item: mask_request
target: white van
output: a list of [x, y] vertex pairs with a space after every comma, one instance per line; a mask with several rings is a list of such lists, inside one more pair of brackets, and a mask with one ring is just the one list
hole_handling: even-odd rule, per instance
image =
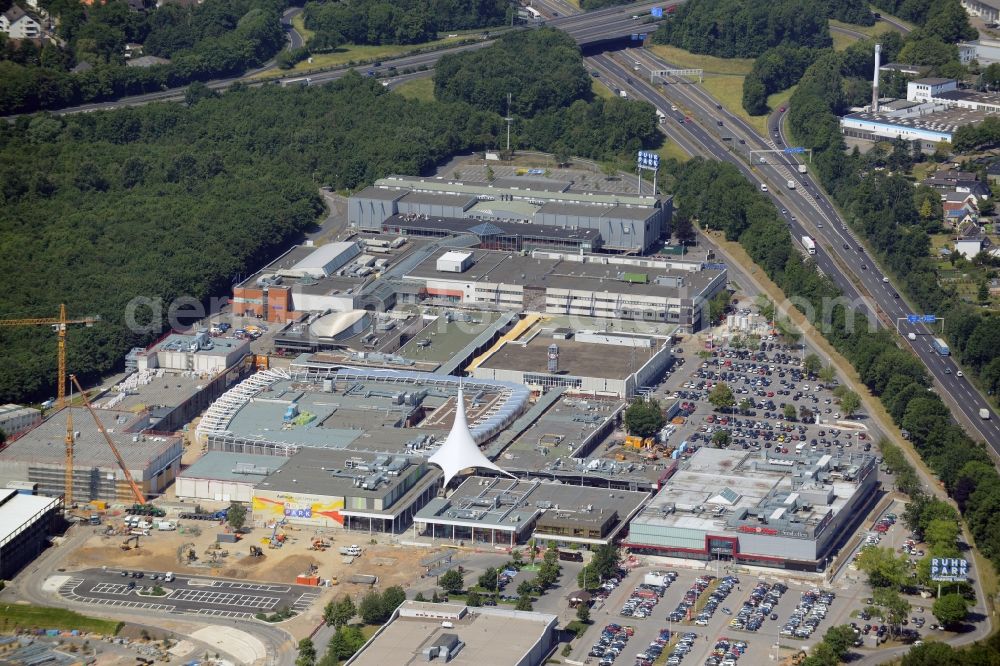
[[170, 582], [174, 581], [175, 577], [174, 573], [172, 572], [166, 572], [163, 579], [166, 582]]
[[768, 192], [768, 188], [766, 184], [761, 184], [760, 187], [761, 192], [765, 192], [764, 193]]
[[909, 332], [907, 336], [908, 340], [913, 341], [917, 340], [916, 339], [916, 335], [912, 332]]

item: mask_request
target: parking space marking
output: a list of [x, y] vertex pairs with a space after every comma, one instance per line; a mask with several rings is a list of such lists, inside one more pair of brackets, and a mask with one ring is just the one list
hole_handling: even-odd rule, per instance
[[218, 588], [227, 587], [233, 589], [237, 589], [261, 592], [283, 593], [291, 591], [291, 587], [287, 586], [251, 583], [228, 581], [213, 581], [211, 587]]
[[242, 612], [228, 611], [209, 609], [200, 609], [197, 614], [221, 617], [241, 618], [245, 619], [252, 618], [254, 614]]
[[91, 588], [90, 592], [105, 594], [128, 595], [134, 587], [130, 589], [127, 585], [115, 583], [98, 583]]
[[171, 598], [175, 600], [215, 605], [247, 607], [263, 609], [272, 609], [280, 602], [280, 598], [248, 595], [238, 595], [200, 590], [177, 590]]
[[292, 609], [301, 611], [306, 609], [317, 599], [319, 595], [314, 593], [305, 593], [298, 598], [292, 606]]

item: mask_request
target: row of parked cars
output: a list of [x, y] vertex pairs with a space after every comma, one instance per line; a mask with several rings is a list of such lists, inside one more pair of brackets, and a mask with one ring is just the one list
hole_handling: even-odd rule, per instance
[[635, 666], [653, 666], [653, 664], [662, 654], [671, 637], [671, 633], [668, 629], [664, 628], [659, 631], [658, 637], [653, 641], [649, 645], [644, 651], [637, 654], [635, 658]]
[[587, 654], [592, 657], [597, 657], [601, 659], [600, 666], [611, 666], [624, 649], [630, 637], [635, 633], [632, 627], [612, 623], [605, 626], [599, 639]]
[[758, 631], [768, 617], [773, 620], [778, 620], [778, 615], [773, 610], [782, 596], [788, 589], [786, 585], [779, 583], [772, 585], [759, 581], [755, 586], [748, 599], [730, 623], [731, 628], [753, 632]]
[[699, 638], [697, 634], [693, 632], [685, 632], [672, 649], [666, 661], [667, 666], [678, 666], [686, 655], [693, 649], [694, 644]]
[[689, 610], [694, 607], [699, 597], [707, 588], [715, 577], [710, 575], [702, 575], [695, 580], [675, 609], [668, 615], [668, 619], [673, 622], [679, 622], [687, 618]]
[[729, 595], [734, 587], [739, 584], [739, 579], [734, 576], [725, 576], [720, 581], [716, 588], [709, 597], [703, 609], [696, 617], [694, 623], [699, 626], [706, 626], [714, 615], [719, 606]]
[[620, 612], [621, 616], [643, 619], [652, 615], [653, 610], [669, 585], [669, 580], [664, 580], [665, 585], [656, 585], [643, 583], [636, 587], [624, 604]]
[[736, 662], [745, 652], [748, 646], [745, 641], [737, 640], [732, 640], [723, 636], [717, 640], [714, 646], [712, 654], [705, 660], [705, 666], [736, 666]]
[[824, 591], [814, 588], [802, 593], [800, 602], [780, 632], [781, 636], [793, 636], [805, 639], [811, 636], [826, 616], [830, 605], [835, 598], [835, 593], [831, 591]]

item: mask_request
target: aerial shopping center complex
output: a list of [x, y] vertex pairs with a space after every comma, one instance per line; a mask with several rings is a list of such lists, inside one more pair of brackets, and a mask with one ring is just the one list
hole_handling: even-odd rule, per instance
[[[698, 248], [676, 252], [668, 243], [672, 206], [670, 198], [576, 191], [566, 184], [539, 178], [487, 184], [391, 176], [350, 197], [350, 231], [333, 243], [295, 246], [232, 287], [235, 328], [219, 325], [168, 335], [127, 355], [128, 377], [92, 400], [93, 416], [78, 407], [62, 409], [43, 421], [12, 409], [24, 425], [0, 453], [0, 485], [18, 485], [32, 493], [59, 497], [71, 475], [75, 502], [130, 503], [136, 491], [150, 499], [166, 495], [188, 504], [246, 502], [255, 526], [282, 524], [508, 548], [536, 539], [578, 549], [618, 543], [637, 552], [703, 560], [726, 559], [777, 567], [820, 570], [840, 543], [837, 535], [860, 518], [874, 497], [876, 464], [868, 453], [808, 449], [712, 450], [687, 423], [694, 404], [669, 392], [659, 396], [666, 421], [662, 431], [639, 446], [625, 439], [621, 418], [630, 401], [650, 394], [685, 361], [679, 343], [706, 329], [708, 303], [729, 287], [727, 266]], [[68, 476], [64, 451], [69, 430], [76, 451]], [[272, 354], [254, 354], [253, 344], [265, 331]], [[202, 451], [186, 461], [189, 446]]]

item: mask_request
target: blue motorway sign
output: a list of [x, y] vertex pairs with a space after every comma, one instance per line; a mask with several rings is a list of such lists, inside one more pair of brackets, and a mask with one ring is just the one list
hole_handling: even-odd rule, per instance
[[936, 321], [936, 315], [931, 314], [929, 315], [923, 315], [921, 319], [922, 323], [935, 323]]
[[802, 147], [789, 147], [784, 149], [784, 153], [789, 154], [797, 154], [804, 153], [806, 149]]
[[949, 582], [966, 581], [968, 578], [968, 572], [969, 566], [967, 560], [954, 558], [932, 558], [931, 563], [931, 579], [935, 581], [944, 582]]
[[652, 7], [651, 10], [651, 15], [656, 18], [662, 18], [664, 13], [663, 8], [659, 7]]
[[659, 165], [659, 155], [653, 152], [645, 151], [638, 151], [637, 160], [639, 166], [642, 167], [657, 169]]
[[908, 323], [915, 324], [920, 322], [921, 316], [915, 314], [911, 314], [906, 317], [908, 318], [907, 319]]

